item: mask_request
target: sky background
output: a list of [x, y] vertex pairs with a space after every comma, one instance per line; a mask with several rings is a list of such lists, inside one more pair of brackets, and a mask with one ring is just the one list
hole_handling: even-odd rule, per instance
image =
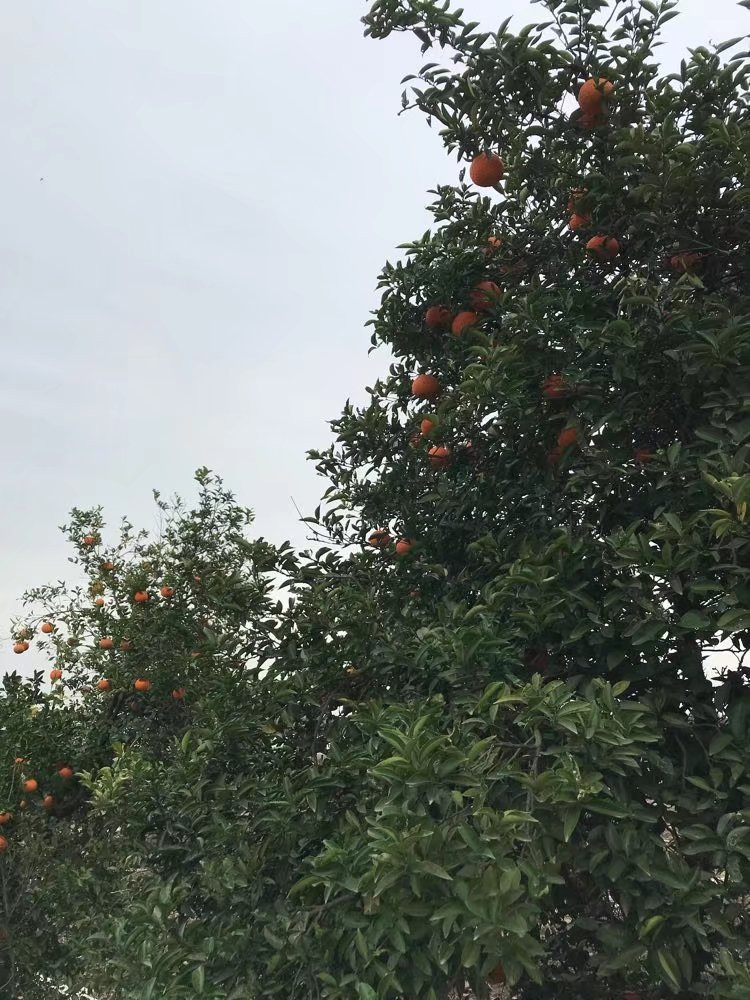
[[[398, 117], [402, 77], [426, 61], [412, 37], [365, 40], [359, 19], [368, 7], [356, 0], [212, 0], [4, 0], [1, 6], [0, 120], [2, 127], [0, 253], [0, 455], [5, 473], [0, 494], [0, 669], [40, 666], [29, 652], [21, 662], [10, 653], [7, 624], [25, 588], [72, 574], [59, 529], [71, 507], [103, 504], [113, 527], [124, 513], [138, 526], [156, 526], [151, 489], [191, 496], [194, 468], [208, 464], [257, 513], [257, 533], [302, 545], [306, 536], [291, 499], [308, 513], [324, 488], [304, 452], [329, 443], [328, 422], [349, 398], [364, 402], [366, 385], [387, 367], [386, 353], [367, 354], [377, 272], [398, 244], [421, 234], [428, 225], [426, 189], [457, 180], [457, 167], [418, 112]], [[670, 23], [661, 58], [673, 69], [688, 46], [722, 40], [750, 29], [750, 17], [731, 0], [680, 0], [681, 16]], [[465, 14], [491, 28], [513, 13], [516, 29], [545, 13], [525, 0], [464, 0]]]

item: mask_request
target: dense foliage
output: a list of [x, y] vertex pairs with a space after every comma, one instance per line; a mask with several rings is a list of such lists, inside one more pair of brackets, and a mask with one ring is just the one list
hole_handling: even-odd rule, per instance
[[662, 75], [653, 53], [662, 28], [676, 13], [673, 0], [544, 0], [548, 20], [513, 35], [507, 22], [492, 34], [432, 0], [377, 0], [364, 20], [369, 36], [413, 31], [432, 60], [409, 82], [402, 103], [425, 113], [459, 163], [458, 184], [433, 191], [434, 227], [383, 270], [371, 342], [388, 346], [395, 360], [363, 410], [348, 405], [334, 424], [335, 444], [312, 458], [330, 484], [309, 525], [319, 548], [303, 555], [246, 536], [250, 516], [209, 472], [200, 471], [198, 506], [158, 501], [164, 524], [154, 540], [125, 525], [111, 546], [99, 511], [75, 511], [67, 529], [86, 583], [33, 590], [15, 637], [63, 674], [52, 682], [5, 677], [0, 768], [6, 771], [0, 962], [7, 997], [46, 998], [61, 984], [104, 998], [445, 1000], [468, 991], [534, 1000], [568, 997], [750, 997], [750, 694], [745, 656], [750, 643], [750, 115], [747, 54], [697, 48], [674, 75]]

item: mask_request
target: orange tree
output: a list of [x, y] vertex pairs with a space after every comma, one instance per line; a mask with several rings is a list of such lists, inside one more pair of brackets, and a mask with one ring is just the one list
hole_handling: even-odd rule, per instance
[[[673, 75], [661, 75], [652, 52], [676, 4], [546, 0], [547, 20], [513, 35], [507, 24], [488, 34], [443, 3], [378, 0], [364, 21], [370, 36], [414, 32], [431, 60], [409, 83], [402, 104], [423, 111], [469, 175], [433, 193], [434, 230], [405, 247], [405, 260], [384, 269], [372, 342], [389, 346], [395, 361], [363, 410], [349, 406], [335, 423], [336, 445], [314, 456], [331, 485], [312, 525], [333, 544], [318, 554], [319, 574], [295, 612], [283, 668], [296, 664], [322, 698], [329, 782], [340, 772], [340, 739], [361, 723], [363, 698], [391, 705], [363, 759], [359, 739], [346, 760], [367, 768], [373, 798], [356, 809], [346, 782], [346, 818], [303, 885], [325, 945], [320, 975], [325, 996], [442, 997], [467, 982], [479, 994], [490, 979], [506, 978], [522, 997], [630, 995], [748, 996], [749, 772], [746, 650], [750, 617], [748, 522], [750, 365], [747, 58], [698, 47]], [[342, 560], [335, 547], [360, 542], [364, 555]]]
[[[31, 997], [41, 970], [99, 996], [433, 1000], [499, 990], [519, 998], [750, 997], [750, 768], [745, 650], [750, 624], [747, 443], [750, 394], [747, 60], [699, 47], [674, 76], [661, 76], [652, 52], [675, 4], [547, 0], [545, 24], [488, 34], [443, 2], [378, 0], [364, 20], [370, 36], [412, 30], [432, 57], [404, 94], [404, 105], [422, 109], [470, 175], [433, 193], [434, 228], [384, 271], [372, 342], [388, 344], [395, 361], [362, 410], [348, 406], [334, 425], [336, 443], [313, 458], [331, 483], [309, 524], [320, 546], [303, 558], [238, 538], [240, 514], [228, 498], [219, 506], [234, 528], [209, 530], [202, 508], [180, 519], [169, 561], [144, 540], [128, 564], [113, 552], [114, 588], [74, 594], [65, 639], [51, 632], [68, 694], [58, 700], [13, 680], [4, 700], [7, 767], [28, 741], [45, 777], [69, 762], [78, 772], [50, 806], [12, 820], [1, 865], [22, 923], [9, 926], [2, 960]], [[99, 539], [97, 518], [77, 513], [72, 529], [89, 568]], [[34, 594], [54, 625], [64, 590]], [[283, 608], [270, 601], [273, 575], [291, 594]], [[111, 673], [113, 691], [83, 691]], [[151, 690], [129, 693], [138, 676]]]
[[[194, 509], [156, 496], [160, 525], [155, 539], [123, 522], [116, 543], [107, 545], [101, 510], [75, 510], [66, 528], [82, 582], [71, 589], [62, 583], [27, 592], [23, 619], [13, 625], [19, 655], [48, 662], [29, 679], [6, 675], [2, 700], [2, 857], [0, 861], [0, 996], [49, 997], [56, 983], [90, 988], [103, 998], [121, 981], [129, 983], [127, 961], [112, 954], [112, 967], [100, 960], [122, 940], [124, 915], [141, 902], [139, 891], [157, 881], [164, 892], [174, 869], [182, 868], [199, 848], [199, 833], [183, 828], [174, 801], [196, 794], [210, 801], [204, 786], [221, 774], [224, 783], [240, 772], [247, 779], [243, 756], [229, 729], [247, 722], [249, 745], [262, 756], [270, 736], [255, 725], [261, 693], [248, 682], [257, 674], [280, 608], [272, 597], [273, 575], [290, 565], [291, 551], [245, 537], [251, 517], [207, 470], [198, 471], [199, 501]], [[178, 783], [181, 738], [197, 726], [211, 732], [216, 744], [210, 764], [186, 794]], [[164, 784], [158, 767], [175, 769], [172, 780]], [[109, 822], [106, 808], [116, 800], [121, 811]], [[129, 806], [131, 796], [148, 805], [143, 813]], [[136, 981], [143, 981], [143, 966], [136, 959]]]

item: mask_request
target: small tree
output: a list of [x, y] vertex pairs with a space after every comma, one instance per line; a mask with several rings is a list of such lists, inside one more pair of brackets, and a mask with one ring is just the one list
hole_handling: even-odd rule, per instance
[[[26, 655], [48, 659], [50, 684], [40, 669], [28, 683], [6, 674], [2, 710], [3, 829], [8, 845], [0, 863], [3, 911], [0, 917], [0, 948], [7, 996], [49, 997], [53, 982], [87, 988], [103, 999], [119, 984], [143, 981], [145, 952], [136, 958], [124, 938], [125, 916], [143, 906], [140, 894], [157, 884], [161, 893], [198, 847], [186, 828], [161, 817], [184, 792], [177, 777], [187, 780], [178, 742], [193, 727], [215, 732], [213, 769], [221, 765], [226, 782], [244, 763], [232, 741], [231, 727], [257, 712], [260, 695], [247, 681], [258, 674], [279, 609], [272, 597], [272, 574], [291, 565], [288, 545], [279, 549], [244, 536], [252, 518], [207, 470], [198, 471], [199, 501], [193, 510], [155, 494], [161, 525], [155, 540], [123, 521], [116, 544], [107, 544], [101, 510], [75, 510], [65, 528], [84, 582], [72, 588], [60, 583], [27, 592], [24, 617], [13, 626], [19, 640], [33, 645]], [[207, 802], [204, 771], [196, 788], [187, 793]], [[171, 766], [175, 775], [166, 785], [161, 780]]]

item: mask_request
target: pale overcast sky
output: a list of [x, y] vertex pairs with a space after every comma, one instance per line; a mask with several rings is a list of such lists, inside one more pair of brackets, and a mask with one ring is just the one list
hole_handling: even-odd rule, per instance
[[[155, 524], [150, 489], [190, 494], [193, 469], [208, 464], [257, 512], [257, 531], [274, 540], [305, 540], [289, 496], [308, 512], [324, 487], [303, 454], [328, 442], [327, 422], [348, 398], [363, 400], [365, 385], [387, 366], [386, 354], [367, 355], [376, 273], [397, 245], [424, 232], [426, 189], [456, 179], [456, 166], [417, 112], [399, 117], [400, 79], [423, 61], [414, 39], [364, 40], [359, 20], [367, 5], [349, 0], [6, 0], [1, 5], [0, 121], [2, 125], [0, 256], [0, 354], [4, 381], [0, 401], [0, 451], [5, 472], [0, 501], [0, 637], [23, 589], [68, 574], [67, 551], [58, 529], [71, 506], [103, 504], [113, 524], [126, 512], [138, 526]], [[723, 39], [750, 29], [750, 17], [732, 0], [680, 0], [681, 17], [671, 22], [663, 60], [674, 67], [687, 46]], [[517, 27], [545, 13], [525, 0], [464, 0], [465, 13], [492, 28], [512, 13]], [[31, 652], [19, 663], [2, 643], [0, 668], [34, 667]]]

